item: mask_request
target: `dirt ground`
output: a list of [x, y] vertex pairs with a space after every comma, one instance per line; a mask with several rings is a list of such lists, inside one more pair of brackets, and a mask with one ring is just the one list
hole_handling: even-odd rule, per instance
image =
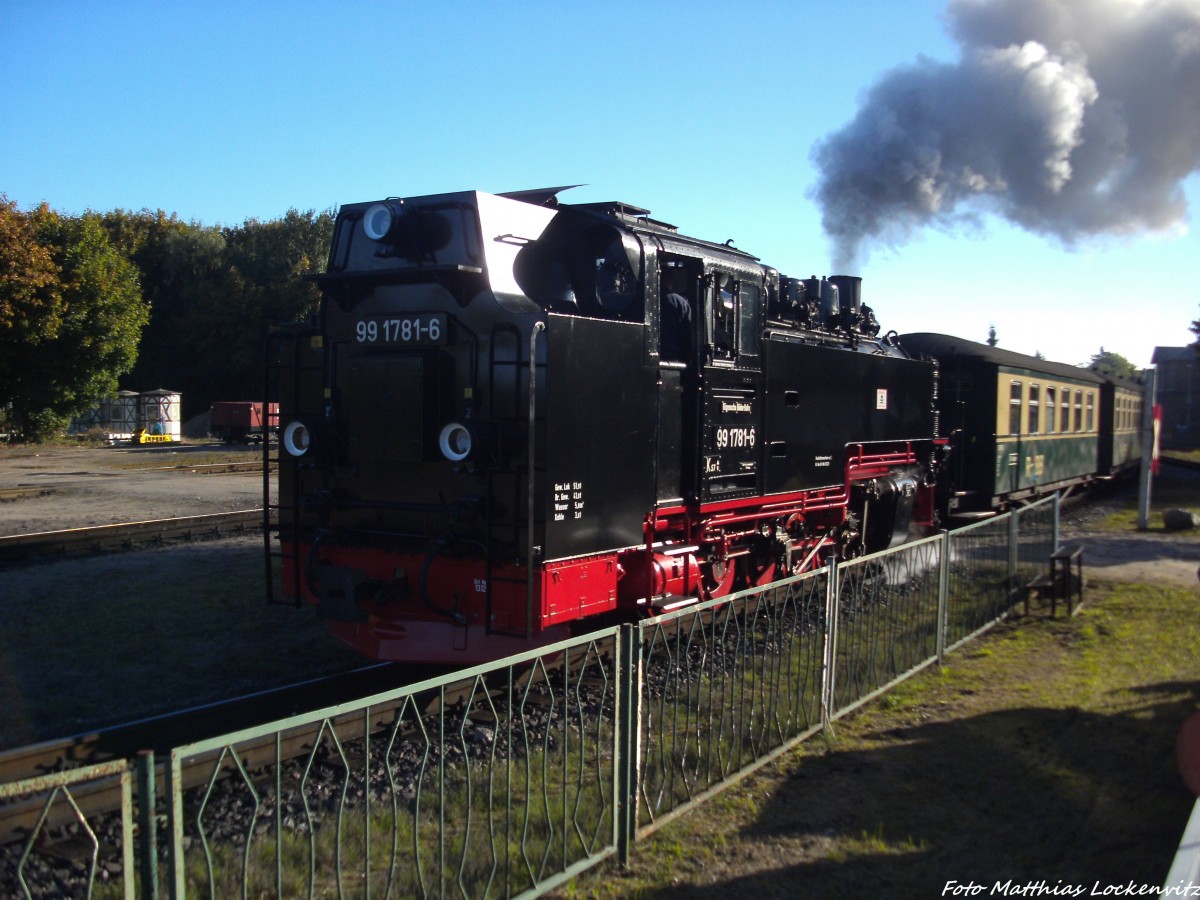
[[[46, 493], [0, 502], [0, 536], [78, 527], [259, 508], [263, 501], [260, 473], [200, 474], [170, 469], [176, 465], [258, 459], [262, 450], [200, 441], [163, 447], [0, 447], [0, 489], [21, 487], [40, 488]], [[1063, 542], [1084, 545], [1085, 574], [1109, 580], [1169, 583], [1200, 588], [1200, 532], [1168, 533], [1159, 528], [1145, 533], [1102, 533], [1085, 522], [1077, 523], [1067, 516], [1062, 531]], [[1200, 510], [1200, 482], [1197, 478], [1196, 503]], [[1099, 517], [1095, 514], [1084, 517], [1093, 523]]]
[[1108, 581], [1133, 582], [1145, 584], [1162, 583], [1200, 589], [1200, 535], [1194, 532], [1176, 533], [1151, 532], [1127, 534], [1104, 534], [1063, 528], [1061, 535], [1064, 543], [1084, 546], [1085, 578], [1098, 578]]
[[262, 476], [257, 472], [227, 474], [200, 474], [170, 468], [177, 466], [260, 459], [261, 449], [209, 442], [139, 447], [0, 447], [0, 489], [28, 488], [42, 491], [7, 500], [0, 496], [0, 535], [26, 534], [72, 528], [260, 508], [263, 504]]

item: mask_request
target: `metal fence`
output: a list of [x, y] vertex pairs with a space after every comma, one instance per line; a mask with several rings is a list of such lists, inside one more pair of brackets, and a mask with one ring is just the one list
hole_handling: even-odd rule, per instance
[[[615, 854], [624, 859], [634, 841], [746, 775], [990, 626], [1007, 612], [1056, 546], [1058, 501], [1049, 500], [973, 526], [730, 596], [369, 698], [177, 748], [165, 759], [165, 789], [154, 791], [154, 767], [142, 760], [136, 877], [130, 798], [125, 796], [121, 828], [93, 827], [76, 807], [74, 827], [120, 837], [95, 840], [90, 870], [80, 876], [93, 896], [224, 896], [487, 897], [538, 896]], [[32, 897], [48, 863], [38, 858], [49, 828], [38, 822], [0, 888]], [[55, 783], [0, 784], [0, 803], [21, 796], [50, 810], [75, 803]], [[120, 873], [120, 888], [109, 887], [105, 872]], [[115, 853], [115, 866], [97, 859]]]

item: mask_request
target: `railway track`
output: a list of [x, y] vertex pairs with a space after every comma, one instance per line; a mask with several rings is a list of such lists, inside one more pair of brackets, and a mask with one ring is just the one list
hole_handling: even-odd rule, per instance
[[265, 512], [260, 508], [240, 511], [76, 528], [29, 534], [0, 536], [0, 563], [20, 562], [100, 552], [117, 549], [131, 549], [143, 546], [160, 546], [170, 541], [226, 536], [261, 529]]
[[[170, 750], [210, 737], [263, 725], [315, 709], [336, 710], [330, 718], [281, 732], [267, 731], [257, 739], [238, 742], [237, 756], [247, 772], [307, 755], [330, 732], [344, 745], [364, 737], [364, 720], [361, 712], [335, 713], [338, 706], [448, 672], [446, 668], [377, 663], [340, 674], [150, 718], [89, 733], [0, 752], [0, 785], [113, 760], [134, 758], [147, 750], [155, 754], [157, 784], [165, 785]], [[477, 680], [465, 677], [462, 682], [371, 706], [368, 730], [372, 735], [387, 732], [405, 707], [413, 703], [422, 717], [457, 708], [479, 694]], [[34, 798], [0, 805], [0, 846], [27, 839], [45, 812], [45, 799]], [[72, 798], [85, 819], [112, 813], [121, 807], [120, 781], [114, 776], [78, 785], [72, 789]], [[190, 790], [213, 779], [213, 762], [221, 753], [220, 749], [185, 759], [181, 774], [183, 790]], [[57, 804], [40, 826], [48, 832], [79, 820], [70, 804]], [[550, 669], [579, 664], [588, 651], [578, 648], [549, 662]], [[533, 665], [517, 671], [514, 686], [523, 687], [538, 671]], [[502, 695], [504, 687], [493, 685], [485, 692], [494, 699]], [[230, 773], [222, 769], [217, 775], [222, 779]]]
[[[267, 723], [307, 710], [332, 706], [410, 683], [415, 676], [411, 669], [382, 662], [332, 676], [316, 679], [57, 740], [0, 752], [0, 785], [103, 762], [136, 757], [142, 750], [156, 753], [158, 784], [165, 784], [165, 766], [169, 750], [207, 737]], [[43, 809], [44, 798], [0, 804], [0, 846], [26, 837], [36, 825]], [[120, 784], [115, 777], [90, 782], [73, 789], [72, 795], [85, 817], [109, 813], [120, 808]], [[290, 731], [280, 743], [284, 759], [304, 754], [316, 742], [320, 725]], [[273, 732], [252, 745], [239, 748], [241, 758], [252, 768], [273, 761], [276, 750]], [[182, 776], [187, 789], [211, 775], [211, 755], [191, 759]], [[69, 806], [61, 805], [44, 825], [51, 830], [74, 819]], [[360, 716], [332, 723], [341, 738], [363, 728]], [[384, 718], [390, 710], [380, 707], [378, 717]]]

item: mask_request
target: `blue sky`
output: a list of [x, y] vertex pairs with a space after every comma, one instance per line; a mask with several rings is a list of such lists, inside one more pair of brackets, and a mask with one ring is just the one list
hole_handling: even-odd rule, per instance
[[[960, 50], [944, 26], [942, 0], [844, 0], [833, 2], [490, 3], [75, 2], [0, 0], [0, 190], [24, 209], [42, 201], [61, 211], [160, 208], [188, 220], [225, 225], [386, 196], [473, 189], [500, 191], [583, 183], [564, 200], [621, 200], [645, 207], [688, 234], [736, 244], [790, 275], [827, 274], [833, 254], [812, 195], [817, 175], [809, 156], [815, 143], [853, 120], [867, 89], [889, 70], [923, 59], [953, 62]], [[1180, 346], [1193, 339], [1187, 325], [1200, 316], [1200, 237], [1182, 225], [1170, 234], [1107, 239], [1071, 250], [985, 214], [973, 229], [945, 232], [926, 228], [900, 247], [873, 249], [861, 265], [865, 297], [886, 330], [949, 332], [982, 342], [994, 322], [1002, 346], [1071, 363], [1084, 362], [1102, 346], [1147, 366], [1154, 345]], [[1200, 176], [1184, 181], [1191, 223], [1200, 200]]]

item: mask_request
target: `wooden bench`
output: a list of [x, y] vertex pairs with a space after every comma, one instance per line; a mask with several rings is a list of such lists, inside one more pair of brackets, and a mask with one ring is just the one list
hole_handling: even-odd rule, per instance
[[1026, 585], [1025, 600], [1025, 615], [1029, 614], [1030, 595], [1036, 592], [1042, 601], [1049, 595], [1052, 618], [1056, 615], [1057, 603], [1060, 598], [1066, 603], [1068, 615], [1072, 615], [1076, 606], [1082, 604], [1083, 594], [1083, 547], [1064, 547], [1055, 550], [1048, 558], [1048, 571], [1037, 576]]

